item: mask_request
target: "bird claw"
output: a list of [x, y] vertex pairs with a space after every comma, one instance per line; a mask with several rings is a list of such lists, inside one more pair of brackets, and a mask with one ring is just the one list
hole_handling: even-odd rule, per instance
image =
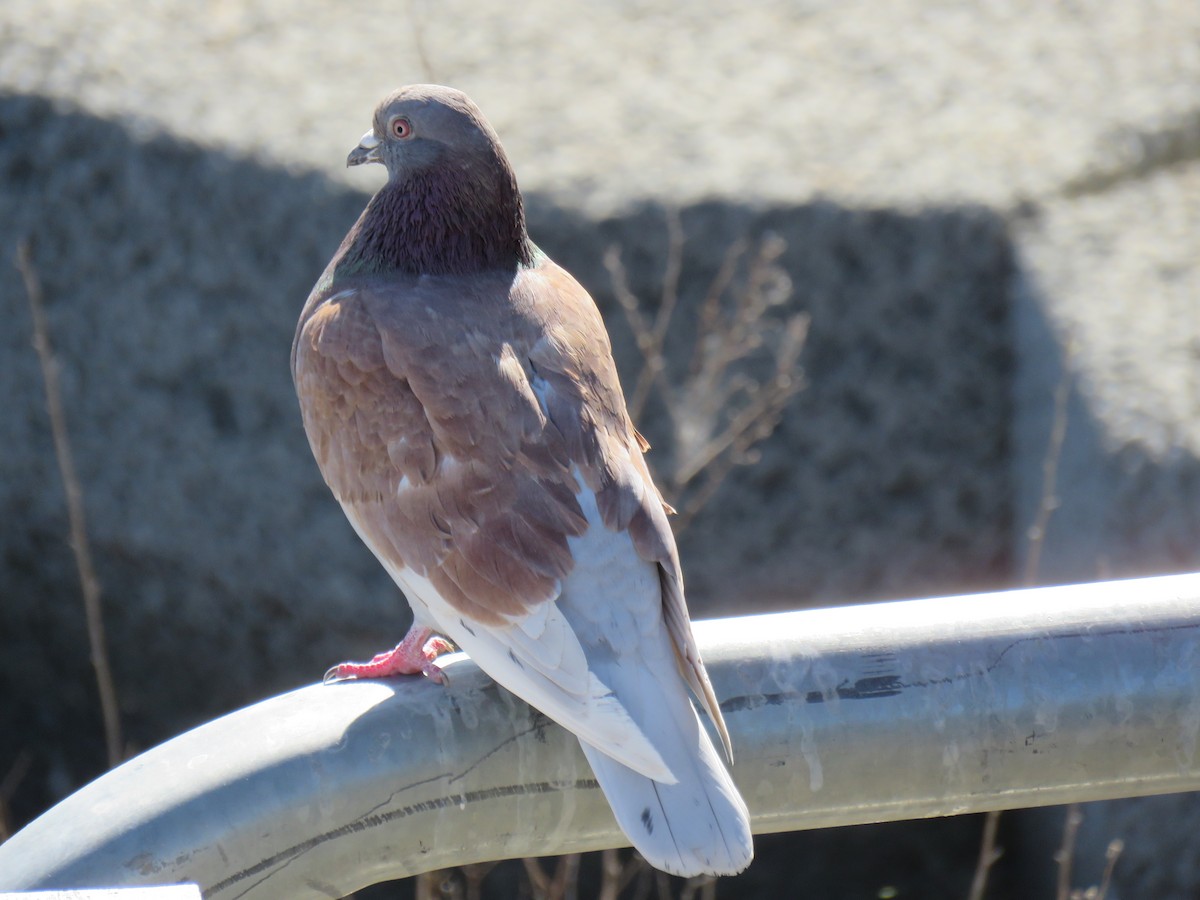
[[422, 629], [410, 632], [400, 644], [392, 650], [377, 654], [367, 663], [344, 662], [330, 668], [323, 676], [323, 684], [334, 684], [344, 681], [385, 677], [393, 675], [423, 675], [435, 683], [443, 685], [448, 684], [448, 679], [442, 669], [435, 664], [438, 653], [449, 652], [454, 649], [450, 642], [440, 637], [429, 637], [430, 631]]
[[340, 663], [327, 670], [323, 677], [322, 683], [326, 685], [338, 683], [344, 681], [352, 680], [355, 676], [343, 673], [344, 668], [349, 664], [346, 663]]

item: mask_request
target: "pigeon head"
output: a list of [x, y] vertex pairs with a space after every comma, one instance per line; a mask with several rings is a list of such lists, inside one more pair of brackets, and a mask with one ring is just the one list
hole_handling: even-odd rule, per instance
[[471, 163], [484, 168], [500, 165], [508, 169], [508, 162], [496, 134], [476, 105], [462, 92], [438, 85], [413, 85], [398, 90], [382, 101], [375, 111], [372, 130], [363, 135], [359, 145], [347, 157], [347, 167], [376, 162], [384, 164], [391, 179], [403, 179], [427, 169], [443, 166], [448, 162]]
[[374, 197], [347, 238], [340, 255], [342, 269], [350, 272], [400, 270], [416, 274], [455, 274], [532, 264], [533, 250], [526, 234], [523, 205], [513, 170], [494, 130], [474, 103], [461, 91], [438, 85], [413, 85], [396, 90], [376, 108], [372, 130], [367, 132], [347, 158], [347, 166], [381, 162], [388, 171], [388, 182]]

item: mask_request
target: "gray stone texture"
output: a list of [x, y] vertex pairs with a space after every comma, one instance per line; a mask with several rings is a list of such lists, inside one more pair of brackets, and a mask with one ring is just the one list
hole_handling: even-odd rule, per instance
[[[592, 291], [608, 320], [627, 385], [640, 362], [601, 258], [619, 245], [633, 289], [653, 311], [667, 253], [666, 208], [680, 208], [685, 238], [678, 319], [667, 345], [673, 374], [684, 372], [694, 314], [732, 241], [778, 234], [793, 292], [785, 310], [812, 317], [801, 361], [806, 382], [755, 465], [736, 469], [680, 540], [695, 613], [714, 614], [1200, 569], [1200, 7], [1193, 2], [1083, 4], [757, 3], [744, 10], [657, 2], [579, 4], [411, 1], [390, 12], [369, 3], [159, 3], [135, 10], [117, 2], [9, 2], [0, 11], [0, 386], [0, 780], [25, 751], [34, 762], [9, 803], [17, 821], [98, 772], [104, 757], [76, 577], [26, 300], [11, 262], [17, 241], [28, 237], [41, 276], [131, 750], [267, 694], [316, 679], [328, 663], [380, 649], [402, 633], [408, 615], [398, 594], [344, 521], [310, 458], [287, 373], [291, 332], [307, 290], [382, 174], [340, 168], [382, 94], [402, 83], [437, 79], [470, 92], [499, 130], [528, 195], [532, 236]], [[1194, 796], [1089, 806], [1078, 854], [1079, 885], [1096, 881], [1110, 837], [1126, 840], [1113, 897], [1183, 897], [1199, 890]], [[1060, 814], [1012, 815], [1006, 831], [1015, 865], [1050, 872]], [[1060, 384], [1069, 391], [1052, 516], [1031, 574], [1029, 528], [1046, 493], [1043, 467]], [[666, 417], [652, 402], [641, 422], [659, 468], [670, 467], [674, 442]], [[912, 890], [942, 896], [955, 879], [942, 873]], [[870, 872], [905, 884], [895, 856]], [[769, 895], [761, 874], [745, 884]]]

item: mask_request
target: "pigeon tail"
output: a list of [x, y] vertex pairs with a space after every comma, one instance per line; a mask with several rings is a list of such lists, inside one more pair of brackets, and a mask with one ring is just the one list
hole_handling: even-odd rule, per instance
[[654, 714], [636, 720], [678, 780], [671, 786], [642, 776], [585, 742], [580, 743], [620, 826], [636, 848], [656, 868], [680, 876], [737, 874], [748, 866], [754, 856], [748, 810], [677, 678], [667, 685], [641, 675], [635, 689], [655, 696], [645, 706]]
[[603, 524], [594, 494], [585, 488], [577, 495], [590, 527], [584, 535], [569, 540], [576, 566], [566, 580], [558, 604], [581, 641], [591, 673], [607, 687], [674, 776], [672, 783], [636, 772], [618, 760], [628, 751], [615, 741], [602, 742], [577, 731], [585, 753], [621, 827], [634, 845], [655, 868], [677, 875], [734, 874], [749, 865], [753, 852], [748, 810], [700, 720], [680, 672], [677, 651], [663, 619], [663, 589], [658, 564], [638, 558], [629, 532], [610, 530]]

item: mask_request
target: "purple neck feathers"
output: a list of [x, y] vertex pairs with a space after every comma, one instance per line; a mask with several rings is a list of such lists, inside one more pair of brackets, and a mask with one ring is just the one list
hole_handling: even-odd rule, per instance
[[510, 168], [504, 166], [466, 166], [453, 173], [445, 166], [436, 166], [388, 182], [371, 200], [342, 243], [334, 262], [335, 274], [374, 274], [397, 270], [410, 274], [451, 275], [532, 265], [533, 251], [526, 232], [522, 199]]

